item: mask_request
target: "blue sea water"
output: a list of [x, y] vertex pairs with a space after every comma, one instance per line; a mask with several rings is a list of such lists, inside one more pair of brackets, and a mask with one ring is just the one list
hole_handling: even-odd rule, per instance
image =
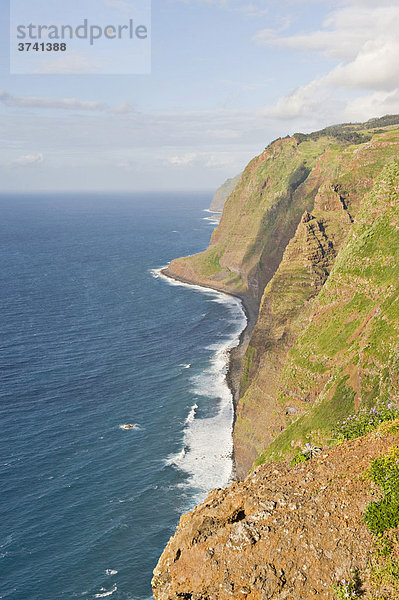
[[226, 348], [236, 343], [245, 320], [238, 300], [214, 292], [167, 282], [156, 270], [174, 257], [194, 253], [206, 247], [213, 227], [204, 210], [211, 199], [205, 194], [180, 194], [4, 196], [0, 198], [0, 275], [1, 331], [0, 352], [1, 392], [0, 481], [0, 598], [11, 600], [51, 600], [80, 598], [149, 599], [152, 571], [182, 512], [204, 497], [208, 490], [227, 483], [232, 474], [231, 445], [232, 405], [224, 379]]

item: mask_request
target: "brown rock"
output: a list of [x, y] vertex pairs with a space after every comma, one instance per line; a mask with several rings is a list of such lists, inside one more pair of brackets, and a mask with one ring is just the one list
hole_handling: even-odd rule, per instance
[[349, 579], [351, 568], [361, 569], [367, 592], [367, 570], [373, 539], [363, 519], [363, 513], [372, 496], [371, 484], [364, 474], [371, 460], [398, 442], [393, 434], [382, 436], [374, 433], [365, 438], [346, 443], [311, 461], [291, 467], [287, 464], [261, 466], [243, 482], [234, 484], [225, 490], [213, 491], [204, 503], [182, 517], [178, 529], [162, 555], [154, 572], [153, 589], [156, 600], [201, 599], [230, 600], [246, 598], [253, 600], [305, 600], [317, 594], [320, 599], [333, 599], [331, 584], [344, 577]]

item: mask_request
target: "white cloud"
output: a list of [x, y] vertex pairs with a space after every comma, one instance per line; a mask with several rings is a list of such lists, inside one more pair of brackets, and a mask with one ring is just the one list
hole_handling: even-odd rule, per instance
[[297, 119], [298, 117], [310, 115], [320, 111], [323, 105], [327, 106], [330, 95], [328, 91], [319, 80], [315, 80], [306, 85], [299, 87], [290, 94], [279, 99], [275, 105], [264, 110], [265, 114], [273, 118], [285, 120]]
[[223, 169], [231, 167], [232, 169], [233, 159], [231, 153], [227, 152], [222, 152], [216, 153], [212, 152], [203, 157], [204, 161], [204, 167], [208, 169]]
[[[267, 108], [265, 113], [274, 118], [287, 119], [308, 118], [312, 113], [330, 123], [345, 119], [362, 120], [389, 112], [399, 112], [399, 105], [396, 91], [399, 86], [399, 5], [379, 3], [363, 0], [354, 0], [358, 5], [334, 10], [326, 19], [323, 25], [323, 29], [301, 35], [283, 36], [273, 30], [264, 30], [258, 33], [255, 39], [257, 43], [299, 51], [318, 53], [340, 62], [334, 66], [324, 75], [318, 77], [278, 100], [275, 105]], [[370, 93], [353, 99], [353, 91], [367, 91]]]
[[186, 154], [172, 156], [166, 159], [165, 158], [165, 162], [175, 167], [185, 167], [190, 166], [194, 163], [197, 158], [197, 154], [193, 152], [190, 153], [184, 153]]
[[395, 114], [399, 113], [399, 87], [389, 92], [379, 91], [356, 98], [348, 102], [344, 112], [345, 121], [357, 120], [364, 121], [370, 118], [370, 116], [377, 117], [383, 116], [387, 114]]
[[125, 102], [111, 109], [111, 112], [115, 114], [124, 115], [130, 114], [134, 112], [134, 108], [129, 102]]
[[[233, 172], [236, 167], [237, 161], [234, 151], [230, 150], [222, 149], [219, 151], [214, 151], [210, 150], [198, 152], [189, 152], [182, 154], [164, 157], [161, 158], [161, 162], [164, 164], [180, 168], [189, 168], [196, 167], [199, 169], [210, 169], [214, 170], [227, 169], [231, 168]], [[238, 162], [241, 169], [242, 163]]]
[[12, 161], [10, 164], [11, 167], [28, 167], [35, 166], [40, 164], [44, 162], [44, 157], [42, 153], [36, 154], [30, 154], [21, 156]]
[[354, 60], [346, 65], [342, 64], [338, 65], [325, 79], [325, 83], [331, 86], [337, 85], [346, 88], [376, 90], [391, 90], [397, 87], [399, 80], [399, 38], [398, 40], [378, 41], [372, 41], [366, 42]]
[[17, 97], [10, 94], [3, 90], [0, 90], [0, 102], [7, 106], [13, 107], [24, 108], [58, 109], [73, 110], [96, 111], [103, 110], [107, 107], [103, 103], [92, 101], [83, 101], [72, 98], [54, 98], [24, 97]]
[[280, 30], [266, 29], [260, 31], [254, 36], [254, 40], [257, 44], [288, 49], [303, 52], [317, 52], [331, 59], [346, 60], [353, 60], [366, 43], [372, 41], [385, 41], [390, 40], [394, 41], [398, 39], [399, 21], [399, 6], [393, 6], [391, 1], [389, 6], [381, 6], [381, 2], [375, 7], [367, 8], [350, 6], [334, 11], [325, 19], [322, 29], [301, 34], [289, 35], [282, 36]]

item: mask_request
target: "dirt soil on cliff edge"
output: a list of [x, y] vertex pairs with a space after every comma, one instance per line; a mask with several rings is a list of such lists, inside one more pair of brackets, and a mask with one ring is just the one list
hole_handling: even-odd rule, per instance
[[182, 517], [175, 535], [170, 541], [154, 571], [153, 588], [156, 600], [232, 600], [238, 598], [245, 600], [307, 600], [316, 596], [321, 599], [333, 599], [332, 585], [343, 578], [350, 579], [351, 569], [358, 569], [363, 580], [363, 590], [368, 591], [367, 572], [375, 538], [369, 531], [363, 520], [364, 510], [370, 501], [381, 496], [379, 489], [364, 475], [372, 460], [398, 443], [398, 436], [375, 432], [366, 437], [348, 442], [327, 451], [308, 462], [292, 466], [281, 463], [268, 464], [260, 467], [244, 481], [235, 483], [226, 489], [212, 491], [204, 503]]

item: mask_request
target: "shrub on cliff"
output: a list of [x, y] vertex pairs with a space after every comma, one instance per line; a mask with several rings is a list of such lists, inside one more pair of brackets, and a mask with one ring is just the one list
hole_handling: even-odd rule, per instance
[[379, 402], [374, 408], [370, 409], [363, 408], [356, 413], [351, 415], [337, 424], [333, 431], [333, 437], [339, 441], [352, 439], [363, 436], [379, 427], [381, 423], [388, 421], [393, 421], [399, 418], [399, 410], [397, 406], [392, 403], [383, 402]]
[[295, 455], [290, 464], [293, 466], [299, 463], [305, 462], [318, 455], [321, 453], [321, 449], [307, 442], [302, 451]]
[[352, 579], [349, 581], [343, 580], [337, 584], [335, 584], [331, 587], [333, 587], [334, 595], [337, 600], [343, 600], [359, 598], [362, 594], [361, 589], [362, 583], [359, 576], [358, 572], [354, 569]]
[[394, 528], [399, 526], [399, 447], [393, 447], [389, 453], [376, 459], [371, 463], [369, 475], [373, 482], [379, 484], [385, 496], [380, 500], [371, 502], [367, 507], [364, 518], [371, 531], [376, 534], [381, 534], [388, 529]]

